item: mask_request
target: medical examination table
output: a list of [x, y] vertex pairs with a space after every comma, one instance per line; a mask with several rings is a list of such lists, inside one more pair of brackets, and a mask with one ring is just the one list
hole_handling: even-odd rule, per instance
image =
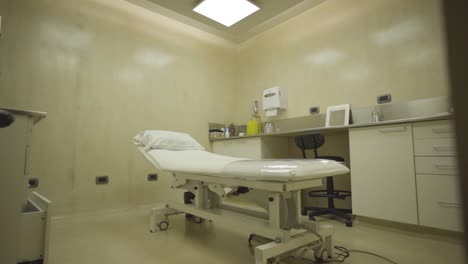
[[[163, 205], [152, 209], [150, 215], [150, 231], [166, 230], [169, 225], [168, 215], [183, 213], [195, 216], [195, 221], [200, 223], [204, 219], [239, 229], [259, 237], [268, 239], [266, 243], [255, 248], [254, 252], [256, 264], [279, 263], [282, 258], [292, 254], [299, 258], [309, 250], [314, 253], [315, 257], [325, 259], [333, 254], [333, 227], [309, 220], [307, 216], [302, 216], [301, 190], [322, 185], [322, 177], [347, 174], [350, 170], [338, 162], [327, 160], [282, 159], [278, 160], [251, 160], [218, 155], [202, 150], [181, 150], [154, 149], [138, 146], [139, 150], [157, 169], [172, 173], [173, 177], [172, 188], [186, 190], [184, 197], [185, 203], [170, 201]], [[233, 198], [248, 201], [250, 204], [232, 202]]]

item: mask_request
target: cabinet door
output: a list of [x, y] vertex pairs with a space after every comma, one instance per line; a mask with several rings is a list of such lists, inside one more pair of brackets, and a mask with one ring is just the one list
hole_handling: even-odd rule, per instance
[[212, 144], [212, 151], [217, 154], [236, 157], [245, 158], [257, 159], [261, 159], [261, 148], [260, 137], [255, 137], [253, 138], [227, 139], [226, 140], [214, 141]]
[[353, 213], [359, 215], [381, 219], [413, 224], [418, 224], [415, 179], [412, 133], [412, 128], [410, 124], [404, 124], [350, 129], [351, 184]]

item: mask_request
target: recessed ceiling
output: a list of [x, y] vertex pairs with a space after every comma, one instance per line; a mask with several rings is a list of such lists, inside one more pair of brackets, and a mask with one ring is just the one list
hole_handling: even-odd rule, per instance
[[193, 8], [202, 0], [126, 0], [146, 8], [163, 15], [170, 17], [179, 21], [209, 32], [235, 42], [242, 42], [253, 36], [285, 21], [319, 4], [326, 0], [250, 0], [261, 9], [230, 27], [225, 26], [193, 11]]

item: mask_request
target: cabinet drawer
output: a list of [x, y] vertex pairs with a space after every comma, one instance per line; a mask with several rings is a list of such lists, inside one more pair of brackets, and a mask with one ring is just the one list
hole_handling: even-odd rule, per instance
[[416, 173], [421, 174], [429, 174], [450, 175], [457, 175], [457, 163], [455, 157], [416, 157], [415, 159]]
[[419, 139], [414, 141], [415, 156], [456, 156], [456, 148], [455, 139], [451, 138], [436, 138], [434, 139]]
[[440, 175], [429, 175], [417, 174], [418, 209], [419, 213], [419, 219], [420, 225], [456, 231], [462, 231], [462, 207], [458, 189], [458, 176]]
[[227, 140], [215, 141], [212, 143], [212, 147], [213, 153], [230, 156], [244, 158], [261, 159], [261, 146], [260, 137], [254, 138], [246, 138]]
[[445, 138], [455, 138], [454, 128], [452, 122], [449, 120], [442, 120], [438, 121], [434, 121], [417, 123], [413, 124], [413, 133], [414, 139], [422, 139]]

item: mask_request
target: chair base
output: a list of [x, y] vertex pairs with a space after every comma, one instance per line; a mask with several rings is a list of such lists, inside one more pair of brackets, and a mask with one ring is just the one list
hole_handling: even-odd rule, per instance
[[352, 210], [350, 209], [330, 208], [312, 207], [311, 207], [304, 207], [303, 211], [303, 215], [308, 215], [310, 220], [316, 221], [315, 217], [317, 216], [328, 215], [333, 215], [345, 219], [346, 226], [351, 227], [353, 222], [352, 215], [351, 216]]

